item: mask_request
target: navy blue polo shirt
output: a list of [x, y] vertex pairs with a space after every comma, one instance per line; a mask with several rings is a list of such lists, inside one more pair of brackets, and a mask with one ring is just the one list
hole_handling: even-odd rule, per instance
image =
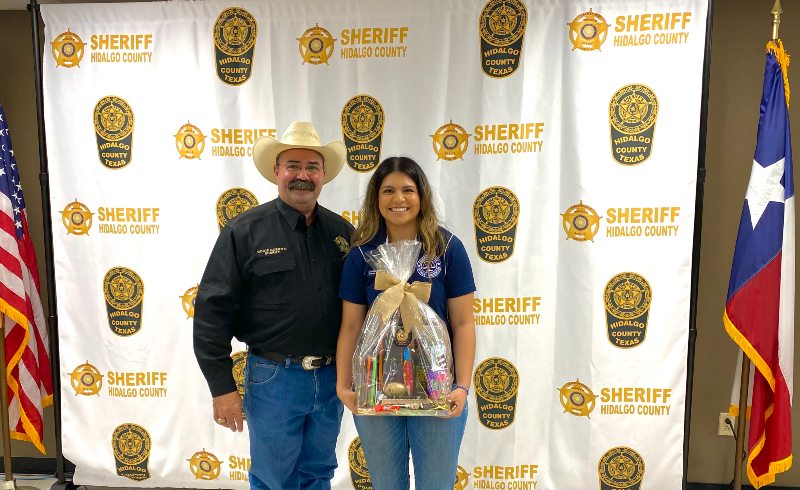
[[[432, 283], [429, 305], [445, 323], [452, 342], [452, 333], [446, 301], [476, 291], [473, 274], [467, 253], [463, 244], [456, 236], [443, 228], [439, 228], [445, 237], [445, 253], [432, 261], [429, 272], [424, 251], [421, 250], [413, 273], [408, 282], [423, 281]], [[370, 307], [380, 292], [374, 288], [375, 271], [366, 261], [364, 254], [387, 242], [385, 229], [381, 229], [372, 240], [363, 245], [351, 248], [345, 259], [340, 284], [339, 297], [345, 301]]]

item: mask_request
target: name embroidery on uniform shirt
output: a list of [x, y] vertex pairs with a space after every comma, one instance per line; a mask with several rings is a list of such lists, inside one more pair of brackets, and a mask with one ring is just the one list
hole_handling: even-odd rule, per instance
[[285, 247], [273, 247], [275, 248], [270, 248], [260, 249], [256, 251], [257, 254], [261, 254], [267, 256], [278, 254], [285, 252], [288, 249]]

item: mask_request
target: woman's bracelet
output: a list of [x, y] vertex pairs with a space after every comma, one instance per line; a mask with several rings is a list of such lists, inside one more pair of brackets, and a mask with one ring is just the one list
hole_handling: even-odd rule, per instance
[[467, 393], [465, 394], [469, 395], [469, 388], [463, 385], [456, 385], [453, 389], [453, 390], [458, 389], [462, 389]]

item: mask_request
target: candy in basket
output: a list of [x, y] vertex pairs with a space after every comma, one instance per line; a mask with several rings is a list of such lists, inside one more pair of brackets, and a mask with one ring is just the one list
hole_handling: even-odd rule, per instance
[[448, 396], [453, 382], [453, 364], [449, 335], [445, 324], [427, 304], [431, 287], [431, 282], [407, 282], [414, 271], [422, 244], [414, 239], [392, 243], [387, 243], [366, 254], [366, 259], [376, 272], [375, 288], [381, 292], [367, 313], [353, 356], [353, 379], [359, 415], [410, 415], [447, 416], [449, 412]]

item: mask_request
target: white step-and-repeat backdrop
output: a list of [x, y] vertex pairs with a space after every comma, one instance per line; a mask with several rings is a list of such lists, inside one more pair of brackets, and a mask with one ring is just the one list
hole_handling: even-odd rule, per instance
[[[707, 4], [706, 0], [644, 1], [481, 0], [337, 1], [279, 0], [144, 3], [42, 6], [49, 52], [45, 60], [45, 101], [58, 303], [64, 454], [77, 465], [75, 482], [111, 486], [247, 488], [248, 438], [213, 424], [210, 395], [191, 351], [193, 299], [209, 253], [222, 224], [240, 211], [275, 198], [277, 189], [258, 174], [251, 160], [251, 144], [262, 135], [280, 135], [292, 120], [313, 120], [324, 140], [345, 139], [349, 165], [322, 191], [321, 202], [357, 225], [364, 187], [378, 161], [390, 155], [409, 155], [421, 164], [434, 186], [441, 221], [466, 243], [478, 285], [474, 307], [477, 351], [470, 411], [454, 487], [488, 489], [680, 488], [681, 476], [693, 226]], [[344, 416], [334, 488], [371, 488], [350, 415]], [[234, 343], [235, 375], [240, 377], [242, 344]]]

